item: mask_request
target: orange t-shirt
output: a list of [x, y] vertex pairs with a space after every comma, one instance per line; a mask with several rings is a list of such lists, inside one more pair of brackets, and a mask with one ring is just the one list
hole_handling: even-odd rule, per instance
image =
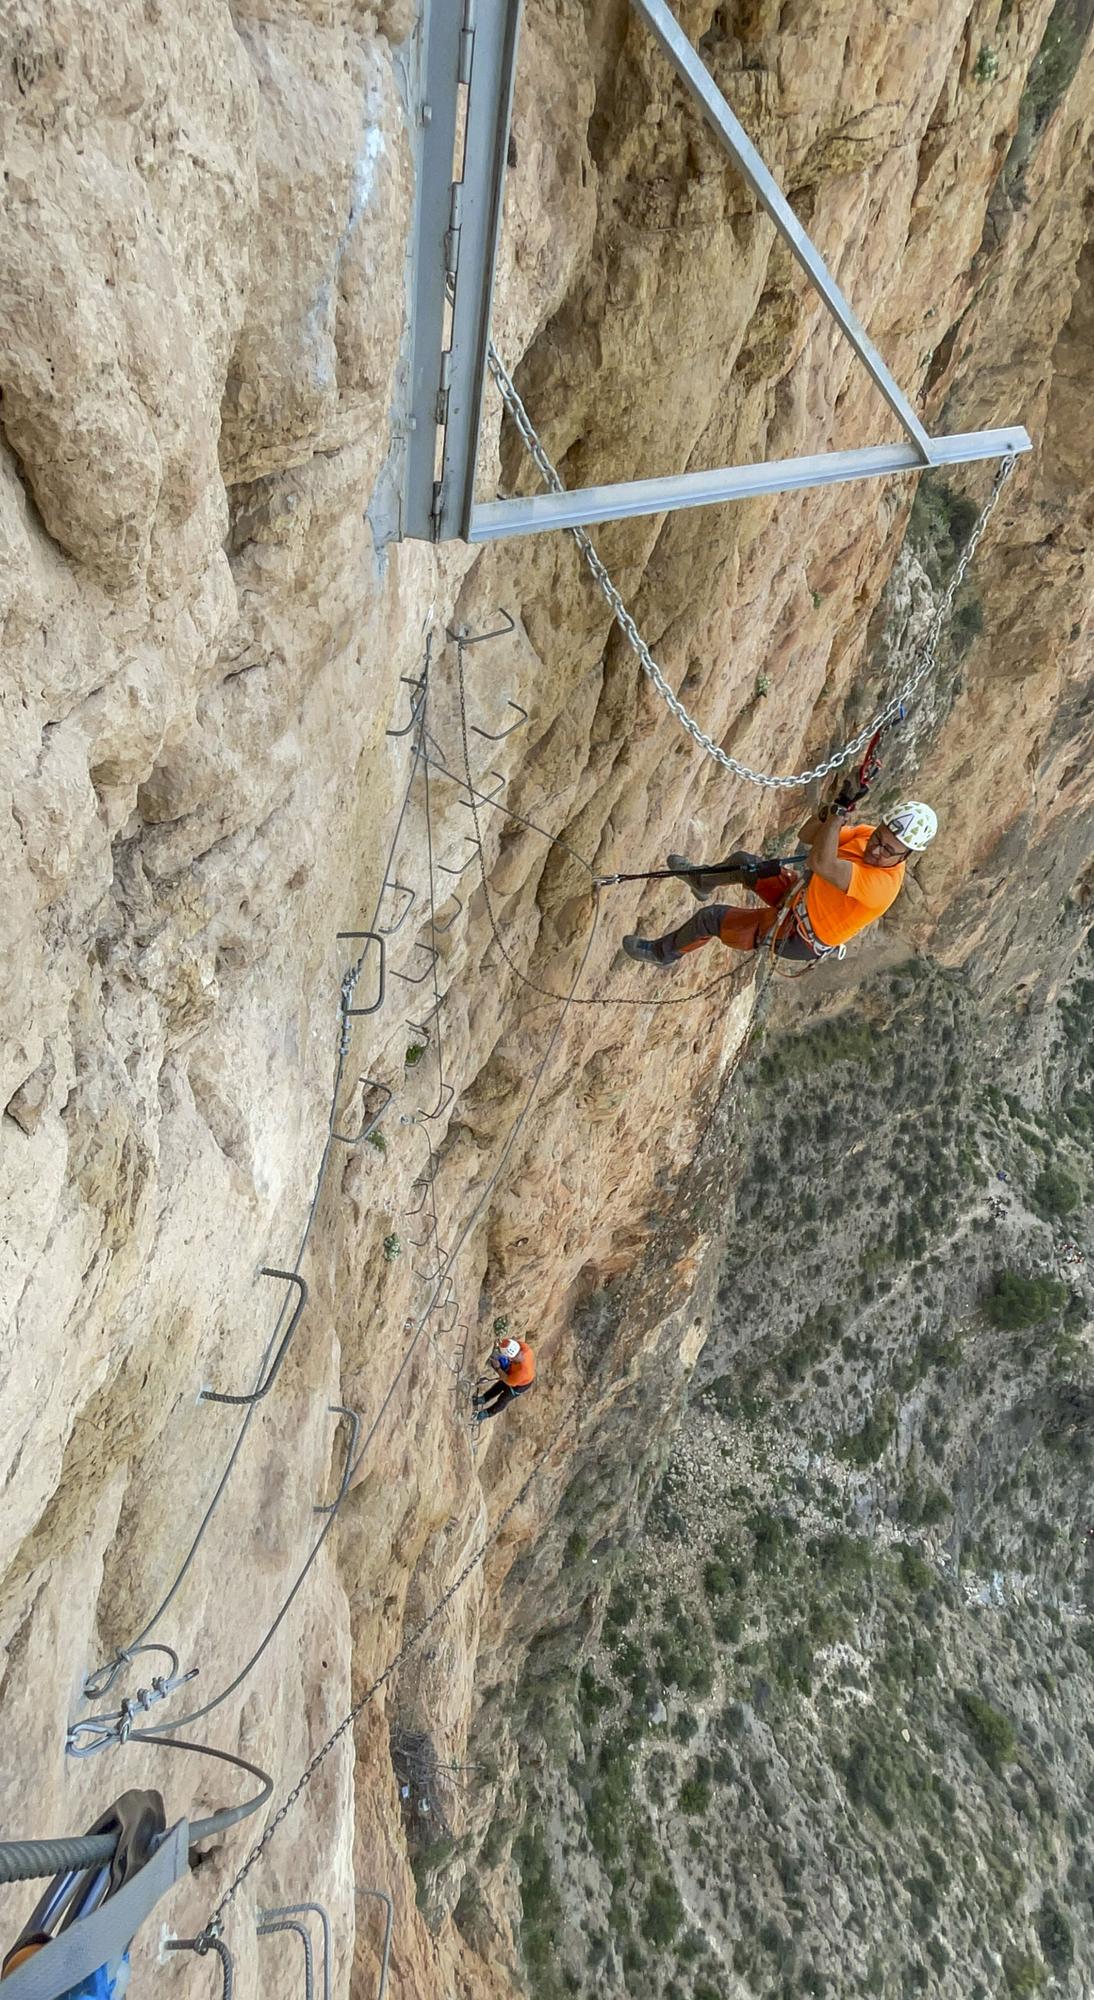
[[509, 1362], [508, 1367], [501, 1371], [501, 1379], [514, 1387], [530, 1385], [535, 1380], [536, 1366], [533, 1351], [525, 1343], [519, 1342], [520, 1352], [517, 1357]]
[[852, 863], [851, 883], [847, 891], [840, 890], [814, 874], [810, 878], [806, 894], [806, 912], [818, 939], [825, 945], [838, 946], [878, 919], [893, 903], [903, 883], [905, 868], [903, 861], [888, 869], [864, 865], [862, 857], [874, 828], [865, 824], [841, 829], [838, 842], [838, 855]]

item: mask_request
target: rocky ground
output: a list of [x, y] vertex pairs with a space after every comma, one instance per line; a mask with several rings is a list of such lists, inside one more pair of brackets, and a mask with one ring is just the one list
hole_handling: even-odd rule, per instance
[[987, 1996], [1088, 1991], [1094, 1875], [1086, 1830], [1094, 1784], [1094, 1595], [1087, 1513], [1094, 1428], [1092, 1217], [1090, 974], [1084, 967], [1041, 1041], [991, 1045], [964, 981], [915, 963], [874, 982], [806, 1035], [773, 1037], [742, 1083], [738, 1109], [753, 1138], [727, 1235], [724, 1269], [688, 1409], [634, 1549], [593, 1562], [595, 1514], [570, 1549], [596, 1611], [567, 1676], [556, 1664], [525, 1693], [522, 1779], [513, 1792], [524, 1961], [533, 1995], [597, 1992], [672, 2000], [865, 1994]]

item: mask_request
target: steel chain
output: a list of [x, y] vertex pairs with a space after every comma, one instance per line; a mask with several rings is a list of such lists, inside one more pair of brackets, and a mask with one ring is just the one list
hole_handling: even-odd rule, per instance
[[[875, 732], [895, 721], [935, 664], [935, 654], [942, 630], [1001, 492], [1015, 465], [1015, 454], [1009, 454], [999, 463], [991, 490], [934, 613], [913, 672], [880, 712], [840, 749], [813, 768], [789, 776], [758, 772], [727, 753], [702, 730], [670, 687], [584, 528], [576, 527], [569, 530], [623, 634], [634, 651], [642, 669], [676, 719], [704, 752], [737, 778], [770, 790], [795, 790], [830, 776], [866, 747]], [[491, 342], [488, 353], [489, 367], [520, 437], [550, 490], [560, 494], [566, 490], [534, 427], [513, 382]]]

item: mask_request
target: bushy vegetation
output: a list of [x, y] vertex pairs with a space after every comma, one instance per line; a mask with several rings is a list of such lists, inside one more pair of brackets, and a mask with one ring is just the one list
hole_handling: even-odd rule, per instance
[[[687, 1444], [655, 1491], [644, 1551], [621, 1564], [609, 1590], [598, 1647], [595, 1615], [580, 1625], [593, 1657], [570, 1677], [557, 1729], [544, 1691], [530, 1705], [538, 1786], [559, 1876], [573, 1856], [570, 1886], [594, 1884], [584, 1947], [567, 1911], [563, 1982], [541, 1957], [534, 2000], [594, 1991], [612, 2000], [719, 2000], [733, 1983], [774, 2000], [838, 1992], [980, 2000], [1039, 1992], [1086, 1969], [1079, 1909], [1094, 1887], [1086, 1830], [1094, 1724], [1075, 1723], [1073, 1688], [1094, 1676], [1094, 1620], [1077, 1617], [1074, 1505], [1052, 1512], [1055, 1473], [1080, 1494], [1094, 1460], [1079, 1273], [1067, 1285], [1035, 1268], [1052, 1244], [1043, 1222], [1075, 1217], [1087, 1180], [1078, 1145], [1094, 1135], [1094, 1079], [1086, 1052], [1094, 1003], [1094, 955], [1087, 999], [1063, 1011], [1057, 1050], [1066, 1079], [1051, 1111], [1024, 1073], [1021, 1096], [985, 1081], [960, 984], [928, 967], [903, 970], [836, 1019], [766, 1049], [751, 1078], [758, 1142], [741, 1187], [722, 1296], [723, 1370], [693, 1406]], [[567, 1570], [604, 1589], [585, 1553], [603, 1482], [589, 1466], [566, 1491]], [[541, 1948], [535, 1917], [554, 1889], [544, 1852], [529, 1865], [525, 1953], [530, 1970]], [[834, 1965], [811, 1915], [840, 1882], [843, 1950]], [[946, 501], [928, 518], [935, 544], [957, 546], [969, 521]], [[983, 1198], [1002, 1164], [1016, 1228]], [[777, 1207], [787, 1247], [774, 1285], [768, 1225]], [[864, 1102], [883, 1106], [863, 1150]]]
[[994, 1771], [998, 1772], [1017, 1755], [1017, 1743], [1013, 1724], [979, 1694], [971, 1689], [959, 1690], [957, 1697], [958, 1708], [978, 1750]]
[[1016, 1271], [1004, 1270], [997, 1273], [984, 1308], [991, 1323], [1001, 1330], [1014, 1331], [1042, 1325], [1066, 1303], [1067, 1287], [1062, 1281], [1046, 1277], [1028, 1277]]

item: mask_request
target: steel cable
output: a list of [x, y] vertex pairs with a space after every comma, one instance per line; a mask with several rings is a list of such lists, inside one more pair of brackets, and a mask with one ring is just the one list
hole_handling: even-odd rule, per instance
[[[252, 1404], [245, 1415], [223, 1471], [183, 1563], [164, 1598], [135, 1638], [117, 1652], [115, 1669], [90, 1699], [99, 1699], [107, 1693], [130, 1654], [143, 1644], [178, 1594], [225, 1491], [258, 1407]], [[327, 1135], [320, 1158], [314, 1190], [294, 1266], [298, 1270], [310, 1239], [333, 1146], [332, 1134], [346, 1063], [345, 1037], [340, 1028], [340, 1042], [336, 1062]], [[375, 928], [384, 895], [390, 881], [391, 870], [422, 751], [422, 736], [416, 732], [410, 771], [388, 853], [384, 873], [369, 928]], [[257, 1372], [256, 1385], [261, 1382], [288, 1309], [288, 1299], [283, 1303]], [[106, 1669], [99, 1669], [88, 1681], [99, 1680]]]
[[225, 1913], [323, 1762], [373, 1699], [390, 1680], [483, 1561], [518, 1507], [523, 1503], [536, 1477], [542, 1470], [570, 1420], [587, 1396], [584, 1385], [568, 1404], [553, 1434], [534, 1462], [522, 1484], [481, 1543], [428, 1613], [423, 1617], [394, 1656], [351, 1707], [310, 1760], [213, 1909], [201, 1935], [211, 1944], [221, 1933]]
[[[254, 1653], [229, 1684], [207, 1702], [189, 1714], [158, 1726], [163, 1730], [184, 1728], [206, 1717], [236, 1691], [253, 1670], [283, 1622], [313, 1566], [337, 1518], [342, 1505], [392, 1403], [440, 1297], [442, 1288], [463, 1246], [494, 1189], [527, 1118], [574, 994], [587, 964], [597, 930], [599, 903], [595, 902], [593, 920], [574, 979], [571, 995], [556, 996], [563, 1006], [533, 1076], [527, 1096], [505, 1140], [497, 1162], [449, 1252], [443, 1256], [427, 1305], [416, 1322], [415, 1331], [344, 1480], [342, 1489], [277, 1614]], [[155, 1725], [144, 1734], [151, 1737], [158, 1733]]]
[[[471, 775], [462, 643], [456, 639], [462, 744], [466, 777], [458, 780], [441, 765], [445, 775], [464, 785], [469, 794], [476, 833], [481, 884], [490, 927], [505, 963], [524, 986], [547, 1000], [560, 1002], [567, 997], [532, 980], [512, 959], [500, 934], [488, 881], [478, 808], [486, 804], [531, 828], [552, 844], [563, 848], [587, 872], [595, 894], [599, 889], [599, 880], [590, 864], [565, 841], [516, 814], [503, 804], [476, 791]], [[735, 964], [727, 971], [704, 985], [684, 994], [646, 998], [630, 995], [575, 996], [568, 1003], [579, 1006], [616, 1006], [661, 1008], [685, 1005], [700, 1000], [736, 978], [742, 967]]]

